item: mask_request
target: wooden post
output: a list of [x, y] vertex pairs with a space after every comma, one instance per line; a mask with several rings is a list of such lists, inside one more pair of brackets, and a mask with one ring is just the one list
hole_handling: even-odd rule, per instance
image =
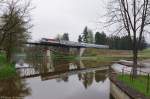
[[147, 79], [147, 94], [149, 91], [149, 85], [150, 87], [149, 83], [150, 85], [149, 80], [149, 74], [148, 72]]
[[124, 72], [124, 67], [122, 70], [122, 78], [123, 80]]

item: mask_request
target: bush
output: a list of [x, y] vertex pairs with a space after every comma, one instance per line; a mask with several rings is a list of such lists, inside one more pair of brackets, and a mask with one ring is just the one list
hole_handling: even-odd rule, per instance
[[5, 66], [0, 67], [0, 80], [5, 79], [6, 79], [16, 76], [17, 73], [16, 72], [15, 66], [13, 65], [6, 64]]
[[0, 66], [7, 61], [6, 60], [6, 59], [4, 54], [0, 53]]

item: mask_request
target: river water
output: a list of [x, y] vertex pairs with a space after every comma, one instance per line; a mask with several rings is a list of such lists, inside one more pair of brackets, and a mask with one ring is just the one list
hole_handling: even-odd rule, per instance
[[110, 96], [110, 82], [108, 76], [108, 66], [101, 63], [102, 62], [94, 61], [82, 61], [80, 60], [76, 61], [58, 60], [48, 63], [50, 62], [42, 62], [39, 60], [35, 60], [37, 61], [27, 61], [17, 64], [17, 66], [23, 66], [21, 67], [17, 67], [18, 75], [16, 78], [0, 81], [0, 97], [3, 98], [7, 98], [14, 97], [14, 99], [111, 99]]

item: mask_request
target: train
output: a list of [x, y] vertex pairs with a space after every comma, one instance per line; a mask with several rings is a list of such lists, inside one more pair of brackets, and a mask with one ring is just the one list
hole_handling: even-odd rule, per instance
[[[40, 43], [50, 43], [59, 44], [73, 46], [81, 46], [81, 44], [82, 43], [70, 41], [62, 40], [50, 39], [46, 38], [42, 38], [40, 41]], [[83, 44], [82, 44], [83, 47], [85, 45]]]
[[99, 45], [95, 44], [83, 43], [71, 41], [61, 40], [52, 39], [44, 38], [43, 38], [39, 41], [42, 43], [50, 43], [59, 44], [71, 46], [76, 46], [90, 48], [109, 48], [109, 46], [105, 45]]
[[59, 43], [59, 41], [55, 39], [42, 38], [40, 41], [40, 43]]

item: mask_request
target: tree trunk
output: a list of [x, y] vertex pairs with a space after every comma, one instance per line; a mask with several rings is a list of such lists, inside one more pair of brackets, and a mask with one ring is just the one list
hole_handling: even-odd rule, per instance
[[133, 34], [134, 38], [133, 45], [133, 72], [132, 70], [133, 74], [134, 79], [137, 75], [137, 59], [138, 49], [137, 44], [138, 46], [137, 42], [137, 38], [136, 25], [137, 25], [136, 20], [137, 17], [136, 12], [136, 0], [134, 0], [133, 3], [133, 12], [134, 16], [133, 14], [134, 20], [134, 24], [133, 28], [134, 26], [133, 32], [134, 36]]
[[11, 53], [10, 49], [7, 49], [6, 54], [6, 59], [8, 63], [11, 63]]
[[133, 51], [133, 68], [132, 69], [133, 77], [136, 77], [137, 75], [137, 64], [138, 54], [138, 50], [136, 42], [134, 42]]

